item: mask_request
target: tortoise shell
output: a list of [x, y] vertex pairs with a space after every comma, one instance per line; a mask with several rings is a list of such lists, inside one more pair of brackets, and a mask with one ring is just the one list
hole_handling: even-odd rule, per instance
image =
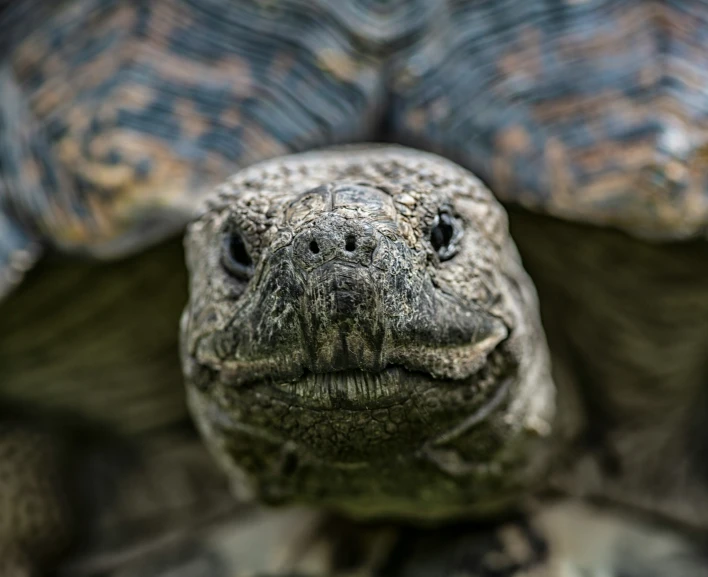
[[16, 283], [44, 244], [101, 257], [129, 254], [181, 229], [194, 212], [203, 194], [235, 170], [264, 158], [330, 144], [366, 140], [392, 140], [445, 154], [476, 172], [502, 200], [567, 219], [617, 227], [638, 235], [663, 240], [703, 234], [708, 218], [708, 201], [705, 191], [708, 64], [706, 56], [708, 5], [695, 0], [667, 3], [595, 0], [481, 2], [477, 0], [351, 1], [149, 0], [134, 3], [115, 0], [26, 0], [3, 3], [0, 13], [0, 294]]

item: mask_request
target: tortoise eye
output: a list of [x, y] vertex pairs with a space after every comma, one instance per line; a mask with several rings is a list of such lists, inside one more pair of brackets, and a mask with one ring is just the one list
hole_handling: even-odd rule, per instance
[[440, 261], [445, 261], [450, 259], [457, 253], [458, 249], [456, 242], [460, 234], [457, 223], [448, 212], [441, 211], [436, 218], [430, 233], [430, 243], [438, 255]]
[[222, 254], [222, 263], [225, 269], [233, 276], [241, 280], [247, 280], [252, 276], [253, 270], [253, 263], [242, 235], [237, 231], [231, 231], [225, 236]]

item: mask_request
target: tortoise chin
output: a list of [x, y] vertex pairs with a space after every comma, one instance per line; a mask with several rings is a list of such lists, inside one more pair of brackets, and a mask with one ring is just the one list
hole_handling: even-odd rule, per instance
[[503, 342], [476, 373], [463, 379], [438, 379], [424, 372], [391, 365], [378, 373], [353, 369], [323, 373], [306, 372], [297, 380], [261, 379], [229, 385], [219, 379], [209, 387], [191, 390], [190, 400], [205, 437], [218, 447], [217, 453], [238, 484], [239, 493], [273, 504], [296, 502], [332, 507], [356, 516], [398, 516], [435, 518], [471, 514], [492, 514], [519, 495], [519, 447], [509, 443], [511, 428], [503, 421], [518, 377], [514, 358]]
[[266, 163], [238, 174], [207, 213], [191, 227], [186, 241], [192, 293], [182, 321], [182, 355], [192, 410], [206, 440], [242, 492], [269, 502], [302, 502], [341, 509], [355, 515], [432, 517], [492, 513], [524, 492], [543, 472], [547, 453], [543, 446], [553, 408], [553, 389], [534, 296], [506, 232], [501, 210], [469, 174], [428, 155], [378, 149], [369, 153], [322, 153]]

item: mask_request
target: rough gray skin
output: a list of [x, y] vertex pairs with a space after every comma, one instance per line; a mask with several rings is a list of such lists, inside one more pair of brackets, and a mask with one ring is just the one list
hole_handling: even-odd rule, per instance
[[186, 243], [190, 280], [190, 300], [182, 321], [183, 360], [192, 410], [208, 443], [233, 479], [244, 485], [239, 492], [269, 502], [296, 501], [334, 507], [355, 515], [434, 517], [494, 513], [537, 483], [549, 456], [542, 439], [550, 433], [554, 396], [545, 341], [538, 318], [536, 296], [507, 231], [506, 215], [486, 188], [468, 172], [438, 157], [398, 147], [365, 149], [348, 148], [286, 157], [245, 169], [218, 190], [205, 215], [189, 227]]

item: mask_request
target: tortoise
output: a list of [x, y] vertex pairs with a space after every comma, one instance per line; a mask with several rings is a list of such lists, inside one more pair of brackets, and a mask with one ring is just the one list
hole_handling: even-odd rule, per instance
[[[706, 378], [706, 127], [703, 4], [582, 1], [313, 1], [183, 0], [22, 0], [0, 4], [0, 354], [0, 573], [78, 575], [702, 575], [708, 570], [701, 542], [708, 519], [705, 450]], [[304, 506], [273, 511], [247, 502]]]

